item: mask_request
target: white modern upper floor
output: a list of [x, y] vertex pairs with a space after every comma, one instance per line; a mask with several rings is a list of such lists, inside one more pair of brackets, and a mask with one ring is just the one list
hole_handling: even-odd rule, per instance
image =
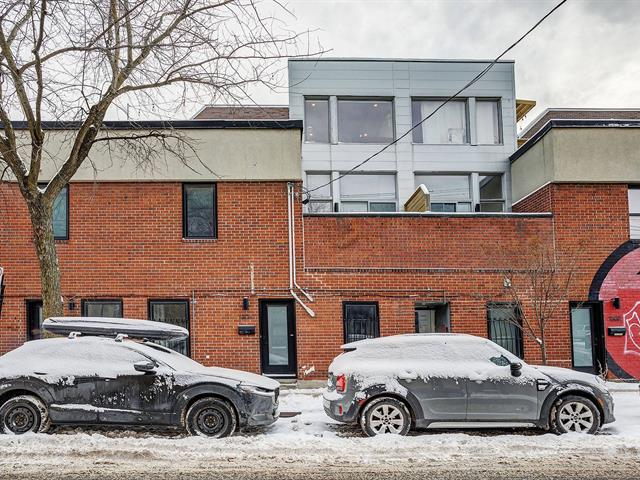
[[348, 175], [340, 176], [408, 131], [485, 68], [491, 62], [480, 60], [435, 60], [337, 59], [289, 60], [289, 96], [290, 118], [304, 121], [302, 153], [303, 178], [311, 198], [308, 208], [313, 211], [399, 211], [418, 185], [423, 184], [429, 189], [432, 211], [457, 212], [482, 211], [508, 211], [510, 207], [509, 157], [517, 148], [514, 66], [513, 61], [502, 61], [493, 66], [481, 79], [443, 107], [414, 131]]

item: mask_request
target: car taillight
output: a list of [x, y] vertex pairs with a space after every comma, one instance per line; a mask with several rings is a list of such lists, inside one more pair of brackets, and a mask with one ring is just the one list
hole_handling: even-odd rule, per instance
[[339, 375], [336, 380], [336, 391], [339, 393], [344, 393], [346, 390], [347, 383], [345, 375]]

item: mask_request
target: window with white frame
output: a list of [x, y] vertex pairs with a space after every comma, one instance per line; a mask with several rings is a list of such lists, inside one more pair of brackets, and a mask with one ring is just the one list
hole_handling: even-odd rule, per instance
[[332, 185], [330, 184], [331, 180], [331, 172], [315, 172], [313, 173], [307, 173], [307, 180], [306, 187], [309, 192], [309, 202], [306, 207], [308, 212], [313, 213], [332, 212], [333, 210]]
[[502, 144], [500, 121], [500, 101], [492, 99], [476, 99], [475, 109], [476, 127], [476, 140], [478, 144]]
[[393, 101], [384, 99], [342, 99], [337, 100], [338, 110], [338, 141], [342, 143], [371, 143], [384, 144], [393, 141]]
[[[464, 144], [468, 143], [467, 100], [453, 100], [442, 106], [431, 118], [423, 122], [418, 128], [413, 130], [413, 142], [427, 144]], [[415, 125], [430, 115], [445, 101], [441, 99], [433, 99], [429, 100], [412, 100], [412, 117], [413, 125]]]
[[345, 212], [394, 212], [397, 210], [396, 179], [394, 174], [350, 174], [340, 178], [340, 211]]
[[498, 174], [491, 174], [487, 175], [479, 175], [479, 182], [480, 211], [485, 212], [503, 212], [505, 209], [505, 202], [502, 175]]
[[629, 186], [628, 191], [629, 216], [630, 232], [630, 239], [640, 239], [640, 185], [635, 185], [633, 186]]
[[428, 175], [415, 175], [415, 183], [416, 189], [419, 185], [424, 184], [430, 193], [431, 211], [436, 212], [470, 212], [472, 203], [471, 195], [470, 174], [432, 174]]

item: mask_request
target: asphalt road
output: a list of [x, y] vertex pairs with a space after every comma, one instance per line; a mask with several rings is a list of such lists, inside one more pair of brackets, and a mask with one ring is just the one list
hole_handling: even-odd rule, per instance
[[25, 470], [16, 465], [12, 466], [11, 471], [0, 471], [0, 479], [23, 480], [49, 480], [61, 478], [72, 480], [136, 480], [150, 478], [161, 480], [258, 480], [292, 480], [296, 479], [313, 480], [369, 480], [373, 479], [404, 480], [433, 478], [447, 480], [475, 479], [492, 480], [515, 480], [519, 479], [536, 480], [562, 479], [581, 480], [614, 479], [637, 480], [640, 476], [640, 466], [636, 451], [627, 453], [616, 452], [596, 458], [586, 458], [573, 454], [565, 457], [561, 456], [536, 460], [507, 458], [490, 460], [465, 457], [446, 463], [436, 461], [428, 463], [395, 462], [391, 465], [340, 465], [339, 461], [331, 465], [257, 465], [248, 460], [242, 465], [191, 465], [168, 464], [161, 466], [156, 464], [151, 468], [137, 468], [130, 464], [125, 467], [98, 462], [90, 468], [56, 467], [53, 471], [43, 464], [37, 472], [32, 464]]

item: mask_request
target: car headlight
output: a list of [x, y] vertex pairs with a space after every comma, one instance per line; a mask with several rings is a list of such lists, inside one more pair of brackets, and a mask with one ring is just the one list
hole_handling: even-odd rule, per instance
[[247, 384], [239, 384], [238, 387], [240, 390], [246, 393], [264, 396], [271, 397], [275, 396], [275, 391], [266, 389], [258, 386]]

